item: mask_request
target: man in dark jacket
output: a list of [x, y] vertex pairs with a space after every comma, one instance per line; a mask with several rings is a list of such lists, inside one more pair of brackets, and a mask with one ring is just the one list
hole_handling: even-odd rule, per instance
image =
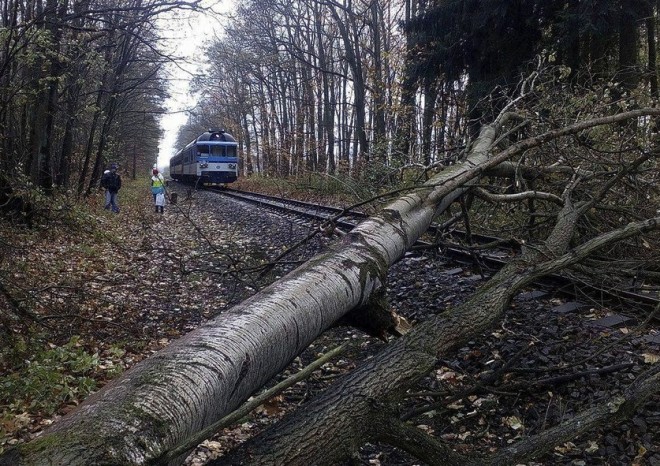
[[118, 192], [121, 187], [121, 176], [117, 173], [118, 165], [114, 163], [110, 165], [110, 170], [105, 171], [101, 179], [101, 187], [105, 188], [105, 209], [107, 210], [112, 209], [112, 212], [119, 213], [119, 208], [117, 202], [117, 196]]

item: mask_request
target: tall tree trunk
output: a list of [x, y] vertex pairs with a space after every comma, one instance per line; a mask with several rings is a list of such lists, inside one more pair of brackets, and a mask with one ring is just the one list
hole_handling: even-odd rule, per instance
[[[70, 183], [74, 143], [74, 133], [78, 120], [76, 116], [83, 86], [83, 81], [79, 78], [85, 71], [85, 64], [79, 64], [74, 67], [76, 71], [67, 78], [67, 83], [65, 112], [64, 117], [66, 121], [63, 132], [62, 141], [58, 166], [55, 176], [55, 184], [64, 188], [68, 188]], [[77, 18], [74, 22], [73, 41], [75, 42], [79, 36], [79, 30], [82, 30], [84, 23], [84, 18], [81, 13], [88, 7], [87, 0], [74, 2], [74, 14]], [[63, 6], [67, 3], [63, 1]], [[65, 9], [62, 14], [66, 13]]]
[[563, 46], [560, 51], [564, 57], [564, 62], [571, 70], [571, 76], [574, 77], [578, 75], [582, 63], [580, 58], [581, 50], [580, 24], [579, 15], [579, 0], [569, 0], [567, 7], [567, 16], [568, 20], [565, 27], [568, 31], [563, 40]]
[[[49, 117], [49, 107], [51, 107], [51, 99], [55, 95], [52, 91], [55, 81], [48, 80], [53, 71], [55, 58], [50, 58], [45, 66], [40, 62], [31, 67], [31, 72], [33, 84], [34, 99], [31, 105], [30, 115], [29, 160], [28, 169], [32, 182], [41, 187], [45, 183], [46, 175], [50, 169]], [[35, 20], [38, 25], [38, 29], [45, 31], [46, 35], [46, 46], [55, 44], [54, 39], [55, 11], [51, 0], [49, 0], [44, 12], [42, 2], [37, 2], [35, 14]], [[44, 84], [45, 80], [50, 84]]]
[[367, 137], [366, 126], [366, 89], [364, 79], [362, 66], [363, 60], [361, 54], [361, 48], [359, 44], [359, 32], [355, 22], [355, 18], [353, 13], [349, 11], [344, 11], [344, 17], [342, 18], [337, 11], [337, 7], [331, 7], [330, 9], [335, 19], [344, 43], [344, 50], [346, 54], [346, 60], [350, 69], [353, 80], [354, 109], [356, 121], [355, 128], [358, 146], [355, 150], [359, 150], [359, 156], [368, 162], [370, 149]]
[[[414, 75], [414, 64], [411, 33], [406, 31], [406, 57], [401, 86], [400, 110], [397, 115], [397, 121], [395, 139], [395, 147], [393, 157], [397, 158], [400, 166], [412, 162], [411, 146], [412, 147], [411, 141], [415, 132], [414, 124], [415, 122], [415, 95], [417, 91], [417, 81]], [[416, 13], [417, 0], [405, 0], [405, 14], [404, 25], [408, 25]]]
[[373, 61], [374, 77], [372, 86], [373, 104], [373, 142], [375, 146], [375, 155], [378, 161], [383, 164], [387, 164], [386, 132], [385, 109], [385, 98], [386, 86], [383, 77], [382, 41], [381, 39], [382, 17], [381, 6], [379, 1], [373, 1], [371, 4], [371, 17], [373, 36]]
[[113, 123], [116, 109], [116, 97], [111, 97], [108, 103], [107, 109], [104, 120], [99, 133], [99, 138], [94, 158], [94, 162], [89, 182], [85, 194], [87, 196], [91, 194], [98, 185], [103, 171], [104, 163], [104, 157], [108, 136]]
[[247, 113], [244, 113], [241, 118], [243, 136], [241, 139], [244, 146], [243, 155], [240, 159], [244, 165], [242, 172], [246, 175], [249, 176], [253, 174], [254, 170], [252, 152], [252, 146]]
[[426, 79], [424, 85], [424, 104], [422, 126], [422, 152], [423, 162], [425, 166], [430, 166], [433, 158], [432, 149], [433, 121], [435, 114], [436, 104], [439, 88], [438, 83], [431, 79]]
[[[112, 79], [111, 74], [112, 52], [114, 48], [109, 45], [114, 43], [115, 35], [112, 30], [108, 40], [109, 43], [105, 50], [104, 59], [106, 68], [103, 72], [96, 95], [95, 108], [90, 127], [81, 168], [79, 175], [77, 191], [79, 196], [83, 195], [86, 189], [86, 181], [89, 174], [89, 168], [92, 163], [92, 156], [94, 149], [94, 143], [99, 123], [102, 117], [102, 110], [108, 98], [107, 91], [111, 86]], [[94, 168], [90, 177], [90, 182], [87, 186], [88, 191], [91, 185], [91, 181], [94, 177]], [[93, 163], [96, 165], [96, 158]]]
[[[326, 145], [325, 158], [327, 162], [327, 171], [332, 174], [336, 173], [337, 167], [335, 128], [335, 114], [337, 103], [335, 92], [333, 85], [334, 81], [327, 73], [323, 73], [323, 98], [324, 104], [323, 113], [324, 129], [326, 140]], [[338, 155], [341, 157], [341, 147]]]
[[621, 10], [619, 18], [619, 71], [621, 74], [623, 86], [625, 90], [630, 91], [636, 88], [639, 82], [638, 55], [638, 46], [639, 30], [636, 16], [632, 14], [635, 6], [628, 4], [639, 0], [622, 0], [621, 5]]
[[[89, 166], [91, 161], [95, 138], [97, 130], [98, 122], [101, 117], [101, 110], [97, 107], [94, 113], [90, 127], [81, 168], [79, 175], [77, 191], [79, 196], [83, 195], [85, 188], [85, 184], [89, 171]], [[102, 93], [100, 90], [97, 95], [97, 104], [101, 103]]]
[[654, 99], [658, 99], [660, 95], [658, 88], [657, 52], [657, 26], [656, 28], [657, 20], [656, 15], [659, 2], [655, 1], [656, 5], [650, 5], [645, 22], [646, 22], [647, 42], [647, 70], [651, 96]]

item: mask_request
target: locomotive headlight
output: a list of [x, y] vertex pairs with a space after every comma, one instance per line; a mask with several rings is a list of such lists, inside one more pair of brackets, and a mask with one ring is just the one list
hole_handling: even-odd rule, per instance
[[236, 167], [236, 165], [234, 164], [228, 164], [228, 168], [231, 169], [235, 169]]
[[208, 167], [208, 163], [204, 162], [205, 163], [200, 163], [200, 168], [206, 168]]

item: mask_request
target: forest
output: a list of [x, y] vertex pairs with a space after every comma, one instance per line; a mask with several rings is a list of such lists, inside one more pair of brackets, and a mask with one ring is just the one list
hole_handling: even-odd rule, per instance
[[[223, 29], [195, 56], [200, 70], [191, 80], [195, 97], [177, 139], [177, 148], [209, 128], [225, 128], [240, 142], [241, 177], [251, 186], [288, 186], [324, 197], [339, 196], [343, 204], [369, 205], [372, 216], [321, 254], [263, 285], [248, 300], [219, 304], [198, 328], [172, 331], [166, 344], [148, 344], [120, 370], [116, 366], [137, 344], [62, 331], [72, 321], [98, 325], [105, 310], [125, 315], [118, 328], [139, 325], [136, 315], [169, 295], [107, 298], [104, 293], [134, 279], [138, 296], [163, 280], [157, 270], [147, 278], [137, 273], [136, 263], [149, 264], [152, 251], [176, 258], [166, 273], [186, 282], [201, 244], [209, 243], [215, 263], [236, 270], [246, 251], [220, 252], [204, 232], [203, 220], [183, 215], [197, 241], [172, 246], [156, 219], [146, 216], [138, 189], [159, 156], [160, 122], [173, 81], [189, 79], [166, 44], [175, 27], [194, 27], [196, 15], [214, 15], [214, 3], [201, 0], [0, 0], [0, 316], [1, 464], [180, 464], [196, 439], [242, 405], [327, 330], [348, 315], [360, 316], [370, 335], [390, 334], [386, 347], [301, 408], [224, 457], [217, 464], [345, 464], [360, 447], [370, 442], [386, 442], [426, 464], [506, 464], [532, 461], [582, 432], [629, 419], [645, 404], [659, 401], [660, 356], [648, 355], [649, 367], [615, 398], [594, 401], [589, 410], [495, 451], [457, 452], [448, 441], [426, 433], [400, 418], [399, 407], [424, 377], [473, 336], [492, 330], [507, 313], [513, 297], [536, 279], [559, 272], [607, 291], [631, 283], [638, 290], [657, 290], [660, 279], [660, 223], [657, 32], [660, 2], [645, 0], [246, 0], [217, 18]], [[388, 271], [433, 224], [496, 236], [519, 244], [522, 252], [457, 306], [399, 333], [386, 294]], [[118, 163], [127, 182], [123, 219], [105, 216], [97, 198], [100, 177], [110, 163]], [[657, 331], [657, 308], [636, 310]], [[199, 265], [197, 287], [219, 272]], [[270, 268], [280, 253], [256, 260]], [[118, 274], [121, 259], [130, 273]], [[40, 397], [41, 392], [58, 393], [56, 398]]]

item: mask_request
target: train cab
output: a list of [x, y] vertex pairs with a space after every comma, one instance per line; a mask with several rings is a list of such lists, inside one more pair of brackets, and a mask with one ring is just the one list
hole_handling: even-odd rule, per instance
[[170, 176], [178, 181], [207, 184], [222, 184], [231, 183], [237, 180], [239, 171], [238, 144], [235, 138], [229, 133], [223, 130], [210, 130], [202, 134], [175, 155], [170, 161]]

